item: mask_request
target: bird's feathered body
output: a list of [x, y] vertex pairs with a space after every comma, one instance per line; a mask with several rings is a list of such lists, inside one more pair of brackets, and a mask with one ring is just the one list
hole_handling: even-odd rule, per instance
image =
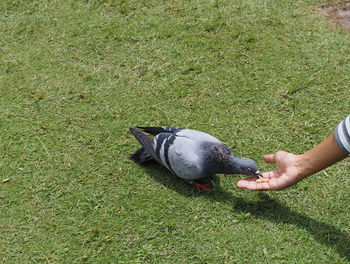
[[129, 129], [143, 147], [131, 155], [131, 158], [138, 163], [142, 163], [153, 159], [157, 161], [180, 178], [189, 181], [209, 177], [217, 173], [255, 175], [259, 172], [254, 161], [249, 159], [241, 158], [236, 157], [228, 147], [224, 145], [216, 138], [206, 133], [194, 130], [171, 127], [139, 127], [139, 129], [154, 136], [153, 140], [142, 132], [132, 128]]

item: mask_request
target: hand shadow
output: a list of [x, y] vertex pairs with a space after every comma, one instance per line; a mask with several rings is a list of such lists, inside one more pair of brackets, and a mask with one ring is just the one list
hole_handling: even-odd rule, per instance
[[320, 222], [310, 217], [300, 213], [295, 212], [286, 206], [274, 199], [265, 194], [267, 193], [259, 192], [260, 201], [256, 203], [248, 203], [245, 201], [241, 201], [241, 203], [235, 203], [234, 208], [239, 211], [248, 212], [252, 215], [265, 219], [271, 222], [279, 223], [283, 223], [295, 225], [309, 232], [320, 243], [332, 248], [335, 248], [339, 254], [341, 256], [349, 261], [350, 259], [350, 236], [337, 228], [329, 224], [322, 222]]
[[142, 165], [146, 173], [163, 185], [171, 189], [184, 196], [192, 196], [203, 195], [209, 199], [218, 202], [223, 202], [233, 204], [235, 210], [246, 213], [248, 212], [252, 215], [276, 223], [283, 223], [295, 225], [309, 232], [320, 243], [332, 248], [335, 248], [340, 255], [350, 261], [350, 236], [333, 226], [316, 220], [300, 213], [295, 212], [263, 192], [258, 193], [260, 200], [259, 202], [252, 202], [239, 198], [235, 197], [233, 193], [222, 190], [218, 185], [212, 193], [198, 193], [194, 187], [186, 183], [181, 179], [173, 175], [166, 169], [154, 161]]

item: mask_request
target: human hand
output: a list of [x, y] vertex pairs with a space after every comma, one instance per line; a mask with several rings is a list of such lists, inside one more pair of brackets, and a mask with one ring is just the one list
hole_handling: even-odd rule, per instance
[[240, 188], [251, 190], [280, 190], [286, 188], [295, 184], [304, 178], [299, 167], [300, 162], [302, 159], [302, 155], [296, 155], [282, 151], [277, 152], [269, 155], [265, 155], [264, 158], [267, 163], [276, 163], [277, 167], [276, 169], [269, 172], [263, 173], [264, 178], [269, 180], [268, 182], [264, 182], [256, 183], [256, 177], [250, 177], [243, 180], [238, 181], [237, 186]]

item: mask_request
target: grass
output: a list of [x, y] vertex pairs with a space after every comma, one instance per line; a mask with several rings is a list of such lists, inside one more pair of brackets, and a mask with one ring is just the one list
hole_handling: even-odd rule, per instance
[[163, 1], [110, 0], [98, 1], [22, 1], [2, 0], [0, 6], [0, 179], [11, 179], [0, 186], [0, 262], [5, 263], [350, 263], [350, 230], [349, 161], [343, 161], [287, 190], [267, 193], [249, 192], [234, 187], [239, 177], [221, 176], [221, 190], [210, 194], [198, 194], [193, 188], [174, 178], [164, 169], [156, 165], [141, 167], [131, 162], [127, 156], [140, 146], [128, 131], [129, 126], [144, 125], [170, 125], [201, 130], [211, 133], [235, 150], [236, 155], [254, 158], [263, 172], [274, 167], [264, 163], [262, 156], [280, 149], [300, 153], [314, 146], [331, 133], [335, 126], [349, 114], [350, 53], [350, 34], [328, 23], [316, 10], [327, 1], [302, 0], [298, 1], [187, 1], [183, 0]]

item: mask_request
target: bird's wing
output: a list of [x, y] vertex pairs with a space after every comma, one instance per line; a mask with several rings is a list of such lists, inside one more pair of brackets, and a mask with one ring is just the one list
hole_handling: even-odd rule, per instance
[[136, 127], [142, 130], [147, 133], [152, 135], [155, 136], [161, 133], [174, 133], [178, 131], [182, 130], [182, 128], [179, 128], [167, 126], [162, 126], [164, 127]]
[[209, 143], [220, 143], [220, 141], [214, 137], [206, 133], [194, 130], [186, 129], [181, 129], [170, 127], [142, 127], [141, 129], [147, 133], [156, 135], [153, 139], [147, 136], [142, 132], [132, 128], [129, 129], [135, 137], [145, 149], [149, 152], [152, 157], [179, 177], [184, 179], [191, 180], [198, 179], [205, 176], [203, 173], [203, 150], [202, 145], [204, 142]]
[[[181, 178], [185, 179], [190, 180], [198, 179], [206, 176], [205, 173], [203, 164], [204, 164], [205, 149], [203, 149], [203, 143], [220, 143], [220, 141], [214, 137], [206, 133], [194, 130], [186, 129], [182, 129], [173, 133], [171, 137], [164, 144], [164, 148], [162, 147], [160, 148], [165, 150], [159, 154], [161, 159], [164, 152], [164, 160], [167, 160], [167, 164], [174, 173]], [[161, 138], [163, 134], [159, 134], [157, 137]]]
[[179, 177], [185, 179], [195, 179], [200, 178], [201, 171], [202, 167], [201, 156], [201, 150], [198, 143], [186, 137], [181, 136], [179, 137], [174, 133], [161, 133], [156, 135], [154, 139], [154, 144], [155, 152], [161, 161], [163, 165]]
[[176, 136], [173, 142], [170, 146], [168, 150], [168, 159], [171, 167], [175, 174], [181, 178], [188, 180], [200, 179], [203, 175], [203, 154], [202, 149], [198, 143], [186, 137], [181, 137]]
[[160, 133], [154, 137], [154, 140], [155, 152], [161, 161], [161, 165], [162, 164], [171, 171], [174, 172], [173, 168], [172, 167], [171, 162], [169, 159], [169, 154], [173, 149], [173, 145], [176, 138], [174, 134], [172, 133]]
[[216, 143], [220, 144], [221, 143], [218, 139], [211, 135], [204, 132], [199, 131], [195, 130], [187, 129], [182, 129], [180, 130], [175, 132], [176, 137], [184, 137], [198, 144], [200, 144], [204, 142]]

